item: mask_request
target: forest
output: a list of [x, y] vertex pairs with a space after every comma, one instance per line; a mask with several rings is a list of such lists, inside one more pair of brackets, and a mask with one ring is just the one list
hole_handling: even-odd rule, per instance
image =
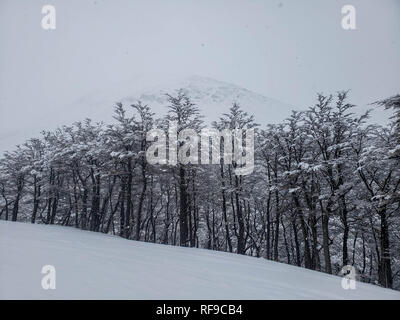
[[358, 280], [400, 290], [400, 94], [371, 104], [378, 111], [388, 108], [393, 116], [386, 126], [371, 123], [370, 112], [360, 115], [354, 112], [355, 106], [349, 102], [349, 91], [343, 91], [330, 95], [318, 94], [314, 105], [301, 112], [295, 111], [280, 124], [258, 124], [257, 119], [245, 112], [247, 106], [234, 103], [211, 125], [216, 130], [254, 129], [254, 171], [248, 175], [235, 175], [236, 163], [223, 161], [212, 165], [190, 164], [150, 164], [146, 159], [146, 151], [151, 143], [146, 138], [149, 131], [158, 127], [167, 133], [170, 121], [177, 123], [177, 132], [190, 128], [199, 133], [206, 125], [201, 114], [201, 106], [196, 106], [184, 91], [168, 95], [169, 104], [166, 108], [166, 116], [157, 118], [150, 107], [139, 102], [128, 106], [118, 103], [114, 106], [114, 123], [95, 123], [89, 119], [60, 127], [53, 131], [43, 131], [42, 136], [28, 140], [0, 157], [0, 219], [33, 223], [63, 225], [91, 231], [117, 235], [126, 239], [223, 251], [269, 259], [331, 274], [338, 274], [344, 265], [351, 265], [356, 268]]

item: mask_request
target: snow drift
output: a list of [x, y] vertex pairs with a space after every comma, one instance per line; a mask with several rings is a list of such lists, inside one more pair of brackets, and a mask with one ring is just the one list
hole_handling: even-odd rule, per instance
[[[341, 278], [284, 264], [269, 261], [252, 257], [193, 248], [185, 248], [126, 240], [119, 237], [58, 226], [36, 225], [14, 222], [0, 221], [0, 299], [7, 299], [400, 299], [400, 292], [358, 282], [355, 290], [344, 290], [341, 286]], [[56, 270], [56, 290], [44, 290], [40, 284], [44, 275], [41, 272], [43, 265], [53, 265]]]

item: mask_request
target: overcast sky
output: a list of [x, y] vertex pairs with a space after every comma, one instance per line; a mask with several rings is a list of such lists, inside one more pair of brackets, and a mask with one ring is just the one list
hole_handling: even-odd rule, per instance
[[[351, 89], [351, 102], [362, 105], [400, 92], [400, 1], [396, 0], [302, 0], [251, 0], [247, 1], [197, 0], [124, 1], [120, 0], [0, 0], [0, 142], [5, 144], [8, 136], [32, 127], [52, 110], [57, 110], [96, 90], [106, 90], [123, 81], [135, 81], [141, 76], [150, 74], [155, 78], [167, 75], [201, 75], [233, 83], [262, 94], [299, 107], [306, 107], [314, 102], [316, 92], [333, 92], [343, 89]], [[341, 26], [341, 6], [351, 4], [356, 8], [357, 30], [343, 30]], [[53, 4], [56, 9], [56, 30], [46, 31], [41, 28], [42, 5]]]

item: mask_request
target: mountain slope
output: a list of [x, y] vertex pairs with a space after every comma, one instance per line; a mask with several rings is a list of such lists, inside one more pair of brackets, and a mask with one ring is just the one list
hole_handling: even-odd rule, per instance
[[[177, 247], [125, 240], [119, 237], [58, 226], [38, 225], [0, 221], [0, 299], [7, 299], [107, 299], [275, 299], [400, 299], [400, 292], [358, 282], [356, 290], [344, 290], [341, 286], [341, 278], [292, 266], [246, 256], [200, 249]], [[56, 290], [43, 290], [41, 286], [42, 275], [41, 270], [43, 265], [53, 265], [56, 270]]]
[[130, 104], [135, 103], [139, 100], [150, 106], [158, 118], [167, 112], [167, 107], [168, 103], [166, 94], [176, 94], [179, 89], [181, 89], [188, 94], [200, 109], [205, 118], [206, 123], [216, 120], [231, 107], [233, 102], [239, 103], [246, 112], [255, 115], [256, 120], [263, 125], [274, 123], [284, 120], [294, 108], [277, 100], [269, 98], [236, 85], [206, 77], [194, 76], [181, 78], [170, 78], [162, 80], [155, 84], [145, 80], [141, 83], [140, 81], [132, 82], [125, 82], [115, 86], [115, 88], [100, 92], [93, 93], [76, 101], [71, 108], [68, 108], [70, 113], [75, 114], [77, 119], [79, 114], [85, 113], [85, 116], [91, 116], [98, 120], [107, 120], [111, 119], [113, 107], [117, 101], [129, 106]]
[[71, 104], [54, 106], [53, 110], [40, 117], [40, 121], [30, 121], [27, 125], [16, 127], [11, 130], [0, 128], [0, 153], [9, 150], [13, 150], [15, 145], [23, 143], [27, 139], [39, 136], [42, 130], [52, 130], [63, 125], [69, 125], [77, 121], [82, 121], [87, 118], [108, 123], [113, 121], [115, 102], [122, 102], [129, 109], [129, 105], [140, 100], [145, 104], [149, 105], [157, 118], [166, 114], [168, 102], [165, 93], [176, 94], [177, 90], [182, 89], [187, 93], [198, 106], [205, 117], [206, 124], [216, 120], [231, 107], [233, 102], [239, 103], [245, 111], [255, 116], [256, 122], [260, 123], [263, 127], [267, 124], [280, 122], [289, 116], [293, 107], [233, 84], [199, 76], [154, 78], [147, 76], [128, 81], [117, 82], [102, 90], [98, 90], [78, 99]]

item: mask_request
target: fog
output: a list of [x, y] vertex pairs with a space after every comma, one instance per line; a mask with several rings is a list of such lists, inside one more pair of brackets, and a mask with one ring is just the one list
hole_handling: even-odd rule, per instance
[[[61, 124], [70, 104], [91, 92], [112, 90], [121, 83], [132, 83], [132, 88], [141, 85], [142, 78], [158, 80], [168, 75], [179, 76], [200, 75], [234, 83], [248, 89], [298, 107], [307, 107], [313, 104], [317, 92], [333, 93], [342, 89], [351, 89], [350, 100], [365, 109], [372, 102], [399, 92], [400, 56], [400, 2], [395, 0], [375, 1], [370, 0], [330, 1], [311, 0], [193, 1], [155, 0], [151, 1], [51, 0], [0, 0], [0, 152], [11, 148], [15, 144], [49, 126]], [[356, 8], [357, 30], [344, 30], [341, 26], [341, 6], [351, 4]], [[41, 25], [42, 5], [52, 4], [56, 10], [56, 30], [44, 30]], [[383, 119], [378, 112], [375, 116], [378, 122]]]

